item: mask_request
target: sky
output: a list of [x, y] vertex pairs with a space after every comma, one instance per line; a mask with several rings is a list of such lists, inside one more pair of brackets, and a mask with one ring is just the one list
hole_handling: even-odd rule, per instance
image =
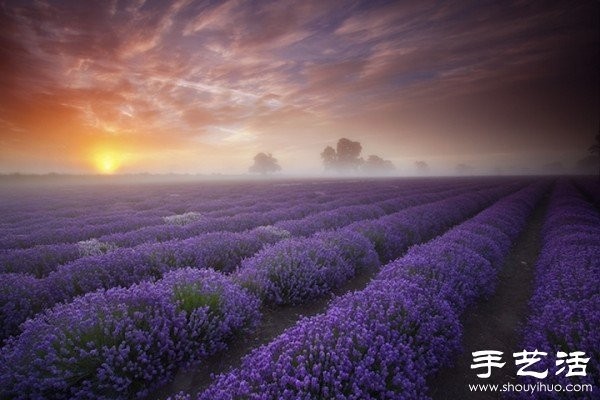
[[244, 174], [259, 151], [274, 154], [286, 174], [322, 173], [320, 151], [344, 137], [361, 142], [365, 158], [372, 153], [394, 162], [400, 174], [410, 174], [416, 161], [425, 160], [435, 172], [452, 171], [459, 162], [478, 170], [507, 171], [538, 168], [553, 161], [568, 166], [584, 156], [599, 128], [599, 28], [600, 2], [596, 1], [348, 1], [305, 0], [299, 1], [160, 1], [0, 0], [0, 173], [159, 173]]

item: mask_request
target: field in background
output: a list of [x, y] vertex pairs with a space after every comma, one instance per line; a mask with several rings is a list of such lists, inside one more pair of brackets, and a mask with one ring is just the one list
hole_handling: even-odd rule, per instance
[[[600, 292], [597, 278], [600, 258], [599, 184], [589, 177], [567, 178], [464, 177], [460, 178], [305, 180], [233, 182], [102, 182], [92, 185], [60, 180], [42, 184], [6, 182], [0, 191], [0, 398], [164, 398], [181, 390], [203, 399], [259, 398], [444, 398], [442, 392], [430, 391], [439, 378], [456, 397], [464, 395], [453, 379], [465, 384], [476, 379], [472, 371], [448, 369], [477, 343], [472, 336], [495, 317], [468, 320], [483, 303], [487, 313], [509, 313], [508, 322], [500, 327], [516, 352], [526, 346], [550, 352], [582, 350], [592, 355], [587, 375], [575, 382], [598, 386], [600, 345], [595, 330]], [[570, 383], [564, 376], [551, 376], [547, 382]], [[515, 370], [501, 376], [510, 380]]]

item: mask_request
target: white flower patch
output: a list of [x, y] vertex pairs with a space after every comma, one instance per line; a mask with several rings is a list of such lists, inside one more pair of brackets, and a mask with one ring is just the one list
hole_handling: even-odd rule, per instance
[[261, 226], [256, 229], [258, 229], [265, 232], [281, 238], [284, 239], [289, 238], [293, 235], [287, 230], [271, 225], [267, 225], [265, 226]]
[[202, 218], [202, 214], [198, 212], [187, 212], [183, 214], [167, 216], [163, 217], [165, 223], [173, 225], [178, 225], [182, 226], [193, 222], [198, 220]]
[[95, 256], [104, 254], [115, 249], [117, 246], [113, 244], [109, 243], [102, 242], [95, 238], [87, 240], [80, 241], [76, 244], [78, 244], [79, 252], [82, 257], [89, 256]]

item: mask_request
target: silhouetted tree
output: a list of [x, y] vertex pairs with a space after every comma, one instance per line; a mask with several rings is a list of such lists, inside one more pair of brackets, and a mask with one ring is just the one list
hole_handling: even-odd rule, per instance
[[338, 141], [336, 155], [337, 153], [337, 161], [342, 169], [352, 169], [356, 170], [362, 163], [362, 159], [360, 158], [360, 154], [362, 150], [362, 146], [359, 142], [355, 142], [345, 138], [343, 138]]
[[424, 161], [416, 161], [415, 164], [416, 168], [419, 173], [427, 173], [429, 170], [429, 165]]
[[329, 170], [336, 169], [337, 161], [337, 156], [336, 152], [331, 146], [327, 146], [321, 154], [321, 157], [323, 161], [326, 170]]
[[261, 153], [263, 152], [257, 154], [254, 158], [254, 164], [249, 168], [249, 172], [254, 173], [259, 173], [264, 175], [270, 173], [279, 171], [281, 168], [276, 158], [275, 158], [269, 153]]
[[395, 167], [392, 162], [388, 160], [384, 160], [384, 159], [376, 155], [370, 155], [366, 161], [363, 166], [363, 170], [367, 173], [372, 174], [386, 174], [394, 171]]
[[337, 141], [336, 149], [328, 145], [320, 154], [324, 166], [326, 170], [333, 170], [339, 172], [356, 172], [361, 171], [368, 174], [388, 174], [396, 169], [391, 161], [382, 158], [376, 155], [370, 155], [366, 161], [361, 156], [362, 146], [360, 142], [350, 140], [346, 138], [342, 138]]
[[364, 161], [360, 156], [362, 149], [360, 142], [355, 142], [345, 138], [341, 138], [338, 142], [335, 151], [331, 146], [327, 146], [321, 154], [324, 165], [327, 170], [337, 170], [338, 172], [351, 171], [356, 171]]
[[592, 155], [596, 155], [598, 158], [599, 167], [598, 174], [598, 178], [600, 181], [600, 132], [596, 135], [595, 140], [596, 138], [596, 143], [589, 147], [589, 149], [588, 149]]

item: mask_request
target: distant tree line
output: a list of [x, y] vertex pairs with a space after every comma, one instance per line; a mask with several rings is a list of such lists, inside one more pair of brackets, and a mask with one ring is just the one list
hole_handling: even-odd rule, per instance
[[279, 164], [277, 158], [273, 157], [271, 153], [264, 153], [262, 152], [257, 154], [254, 158], [254, 164], [249, 167], [249, 172], [254, 173], [258, 173], [264, 175], [271, 173], [277, 172], [281, 170], [281, 166]]
[[379, 175], [388, 174], [395, 171], [395, 167], [391, 161], [382, 158], [376, 155], [369, 155], [366, 160], [361, 157], [362, 146], [359, 142], [350, 140], [346, 138], [342, 138], [338, 140], [335, 150], [332, 146], [327, 146], [321, 153], [321, 157], [324, 166], [327, 171], [334, 171], [340, 173], [354, 173], [361, 172], [369, 174]]
[[[348, 174], [354, 174], [361, 173], [371, 175], [385, 175], [393, 173], [396, 169], [392, 162], [377, 155], [369, 155], [366, 160], [361, 157], [362, 143], [345, 138], [340, 138], [335, 147], [327, 146], [320, 154], [324, 167], [326, 171]], [[259, 152], [255, 157], [253, 165], [249, 167], [249, 172], [264, 175], [280, 171], [281, 167], [277, 159], [270, 153]], [[591, 154], [575, 163], [577, 170], [581, 172], [588, 171], [596, 166], [598, 167], [598, 175], [600, 180], [600, 132], [595, 137], [595, 142], [588, 149]], [[467, 175], [473, 172], [473, 167], [467, 164], [460, 163], [455, 166], [455, 172], [460, 175]], [[543, 165], [545, 171], [559, 172], [564, 170], [564, 165], [558, 161]], [[414, 163], [417, 172], [421, 174], [429, 174], [430, 168], [426, 161], [419, 160]]]

